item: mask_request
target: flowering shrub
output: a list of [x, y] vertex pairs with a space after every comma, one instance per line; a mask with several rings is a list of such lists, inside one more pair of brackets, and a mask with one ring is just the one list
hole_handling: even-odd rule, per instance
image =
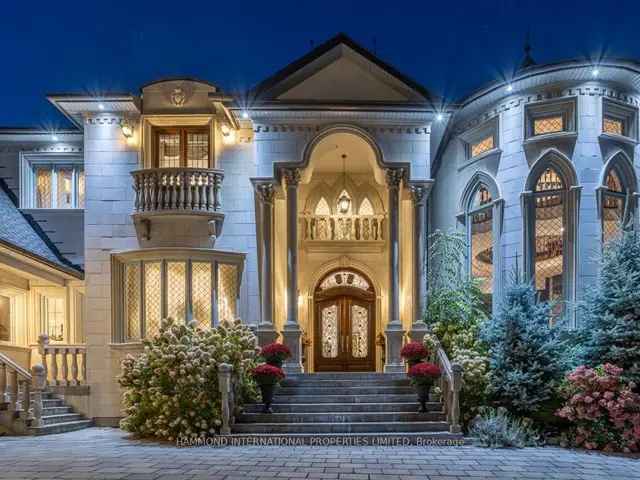
[[439, 367], [432, 363], [426, 362], [422, 362], [416, 364], [409, 368], [408, 375], [411, 379], [412, 383], [420, 385], [420, 384], [431, 383], [440, 376], [441, 372]]
[[427, 350], [422, 343], [413, 341], [406, 344], [402, 348], [400, 353], [401, 357], [410, 362], [416, 363], [425, 358], [429, 354]]
[[259, 355], [264, 358], [267, 364], [280, 366], [284, 361], [291, 356], [291, 352], [287, 346], [283, 344], [274, 342], [263, 347]]
[[279, 382], [284, 379], [285, 375], [282, 369], [276, 366], [267, 364], [260, 364], [252, 370], [252, 374], [254, 379], [259, 385], [274, 384]]
[[567, 401], [564, 407], [555, 414], [573, 423], [573, 429], [567, 443], [593, 450], [636, 452], [640, 450], [640, 395], [633, 392], [635, 386], [634, 382], [627, 383], [622, 380], [623, 369], [611, 364], [604, 364], [594, 369], [583, 366], [577, 368], [566, 376], [566, 381], [561, 390]]
[[256, 387], [249, 372], [255, 367], [255, 337], [249, 328], [237, 322], [222, 325], [211, 330], [201, 330], [194, 321], [187, 325], [177, 325], [171, 318], [163, 321], [158, 335], [151, 339], [143, 341], [144, 350], [137, 358], [129, 355], [123, 360], [119, 382], [124, 391], [123, 398], [126, 417], [120, 422], [121, 429], [141, 435], [170, 440], [180, 437], [205, 437], [216, 433], [221, 422], [220, 394], [218, 384], [218, 364], [223, 363], [231, 364], [240, 381], [236, 386], [236, 399], [239, 404], [257, 397]]
[[459, 364], [463, 367], [463, 384], [460, 399], [460, 407], [463, 424], [466, 426], [477, 414], [480, 407], [486, 404], [487, 399], [486, 390], [489, 379], [489, 358], [476, 351], [467, 349], [454, 349], [452, 358], [452, 362]]

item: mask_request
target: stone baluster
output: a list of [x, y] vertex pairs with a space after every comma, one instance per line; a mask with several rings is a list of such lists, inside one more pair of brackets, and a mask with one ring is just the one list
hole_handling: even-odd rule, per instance
[[58, 363], [57, 354], [58, 350], [55, 346], [51, 350], [51, 380], [52, 384], [58, 385]]
[[20, 383], [22, 387], [21, 392], [22, 396], [21, 405], [21, 410], [20, 415], [23, 420], [32, 420], [31, 399], [31, 379], [21, 379]]
[[45, 375], [45, 379], [49, 378], [48, 377], [48, 364], [47, 359], [48, 353], [47, 348], [49, 344], [49, 336], [45, 333], [43, 333], [38, 336], [38, 351], [41, 357], [41, 363], [44, 369]]
[[9, 402], [9, 394], [7, 380], [7, 367], [5, 363], [0, 363], [0, 405], [5, 404]]
[[33, 392], [32, 413], [32, 420], [31, 427], [38, 427], [42, 425], [43, 403], [42, 393], [46, 387], [46, 373], [44, 367], [36, 364], [31, 368], [32, 378], [32, 382], [31, 387]]
[[72, 383], [74, 385], [79, 385], [78, 376], [79, 371], [78, 370], [78, 356], [79, 350], [78, 348], [74, 348], [73, 350], [72, 348], [72, 363], [71, 367]]
[[9, 410], [14, 412], [18, 412], [21, 410], [19, 394], [19, 383], [18, 374], [16, 370], [12, 369], [10, 370], [11, 386], [11, 397], [9, 406]]
[[86, 369], [86, 349], [82, 349], [81, 354], [81, 381], [85, 384], [87, 380]]
[[218, 211], [218, 210], [222, 208], [221, 199], [221, 187], [223, 176], [220, 174], [214, 174], [214, 210]]
[[214, 180], [214, 175], [210, 173], [207, 176], [207, 211], [211, 211], [215, 210], [214, 193], [214, 186], [213, 188]]
[[135, 195], [134, 204], [134, 208], [136, 212], [140, 210], [140, 179], [139, 175], [134, 175], [134, 178], [133, 187]]
[[182, 173], [177, 177], [176, 181], [179, 182], [179, 194], [176, 207], [178, 209], [186, 209], [186, 198], [188, 186], [188, 178], [186, 174]]
[[62, 375], [61, 383], [64, 385], [69, 385], [69, 375], [68, 356], [69, 348], [60, 348], [61, 357]]
[[186, 190], [185, 205], [184, 209], [191, 209], [192, 207], [192, 197], [193, 179], [192, 175], [190, 173], [184, 175], [188, 178], [186, 184], [187, 186]]
[[220, 430], [220, 434], [227, 435], [231, 434], [230, 423], [230, 415], [231, 415], [229, 402], [232, 365], [228, 364], [222, 363], [218, 367], [218, 372], [219, 388], [221, 396], [221, 409], [222, 425]]

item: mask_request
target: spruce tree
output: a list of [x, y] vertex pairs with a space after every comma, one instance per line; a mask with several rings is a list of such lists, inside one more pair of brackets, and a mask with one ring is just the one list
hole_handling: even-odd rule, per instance
[[583, 325], [580, 326], [583, 334], [586, 338], [583, 350], [583, 357], [586, 364], [592, 366], [608, 363], [614, 364], [624, 369], [623, 376], [640, 384], [640, 240], [635, 232], [625, 232], [622, 236], [607, 243], [602, 254], [600, 275], [596, 285], [588, 296], [585, 303]]
[[488, 322], [483, 330], [483, 337], [489, 345], [490, 373], [487, 392], [494, 405], [505, 407], [514, 414], [536, 417], [552, 408], [552, 404], [556, 397], [556, 388], [564, 371], [561, 354], [562, 345], [558, 340], [558, 327], [551, 327], [550, 322], [552, 313], [550, 303], [537, 301], [537, 293], [531, 283], [524, 283], [516, 277], [506, 289], [504, 297], [497, 315]]

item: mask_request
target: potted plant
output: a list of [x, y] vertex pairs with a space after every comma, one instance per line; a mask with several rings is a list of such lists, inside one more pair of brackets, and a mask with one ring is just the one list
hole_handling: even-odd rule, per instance
[[252, 374], [261, 391], [262, 400], [264, 405], [263, 413], [272, 413], [271, 404], [272, 403], [276, 387], [285, 376], [283, 370], [277, 366], [266, 364], [259, 365], [252, 370]]
[[272, 365], [278, 367], [282, 367], [283, 362], [287, 359], [291, 357], [291, 353], [289, 349], [286, 345], [279, 343], [273, 343], [269, 344], [262, 347], [260, 354], [264, 359], [267, 364]]
[[413, 341], [404, 345], [401, 351], [401, 357], [405, 359], [409, 367], [421, 362], [424, 358], [428, 356], [428, 352], [422, 343]]
[[429, 398], [429, 392], [435, 380], [440, 377], [441, 372], [439, 367], [435, 364], [427, 362], [421, 362], [412, 366], [409, 370], [408, 375], [417, 394], [420, 405], [419, 413], [423, 413], [426, 412], [426, 403]]

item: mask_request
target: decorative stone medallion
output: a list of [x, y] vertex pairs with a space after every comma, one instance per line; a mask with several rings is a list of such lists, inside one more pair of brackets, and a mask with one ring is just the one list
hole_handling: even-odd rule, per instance
[[178, 107], [182, 107], [185, 104], [186, 100], [186, 93], [183, 88], [179, 87], [175, 88], [174, 88], [171, 94], [171, 102], [174, 106]]

